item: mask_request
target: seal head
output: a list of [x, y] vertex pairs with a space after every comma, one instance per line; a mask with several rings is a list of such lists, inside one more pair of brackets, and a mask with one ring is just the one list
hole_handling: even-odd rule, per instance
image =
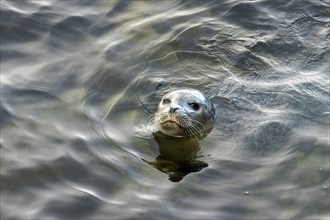
[[207, 96], [197, 90], [191, 89], [182, 89], [170, 92], [163, 97], [159, 104], [154, 120], [157, 130], [166, 135], [175, 137], [194, 136], [199, 136], [203, 137], [209, 133], [212, 129], [215, 122], [216, 116], [215, 109], [213, 105]]

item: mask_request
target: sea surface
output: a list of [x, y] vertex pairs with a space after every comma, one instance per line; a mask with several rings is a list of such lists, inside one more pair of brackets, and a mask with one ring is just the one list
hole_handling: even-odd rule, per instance
[[[213, 219], [238, 220], [242, 219], [279, 220], [299, 219], [314, 220], [329, 220], [330, 194], [329, 190], [330, 154], [330, 0], [173, 0], [1, 0], [0, 40], [1, 64], [1, 149], [1, 219], [30, 220], [81, 219], [91, 220], [120, 219]], [[162, 96], [168, 91], [184, 87], [198, 89], [209, 96], [217, 109], [217, 121], [211, 133], [203, 140], [192, 142], [175, 139], [158, 140], [154, 135], [142, 135], [139, 129], [148, 123]], [[168, 157], [161, 161], [161, 150], [173, 152], [180, 148], [188, 150], [192, 146], [197, 148], [195, 169]]]

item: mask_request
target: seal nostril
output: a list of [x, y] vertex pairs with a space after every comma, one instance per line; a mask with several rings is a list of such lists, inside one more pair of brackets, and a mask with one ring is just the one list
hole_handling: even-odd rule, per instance
[[175, 111], [176, 111], [180, 108], [174, 107], [170, 107], [169, 113], [175, 113]]

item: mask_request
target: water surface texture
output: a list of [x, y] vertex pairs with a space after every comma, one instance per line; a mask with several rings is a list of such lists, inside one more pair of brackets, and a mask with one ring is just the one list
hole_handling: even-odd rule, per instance
[[[250, 219], [329, 219], [329, 181], [329, 149], [330, 91], [329, 87], [330, 57], [330, 4], [328, 0], [216, 0], [212, 1], [194, 0], [160, 1], [100, 0], [1, 0], [1, 199], [1, 219]], [[170, 140], [160, 141], [156, 138], [135, 133], [135, 128], [147, 123], [164, 92], [177, 87], [190, 87], [206, 93], [215, 104], [218, 117], [213, 131], [202, 141], [193, 143], [181, 143]], [[170, 161], [155, 165], [161, 151], [186, 145], [198, 146], [198, 169], [189, 169]]]

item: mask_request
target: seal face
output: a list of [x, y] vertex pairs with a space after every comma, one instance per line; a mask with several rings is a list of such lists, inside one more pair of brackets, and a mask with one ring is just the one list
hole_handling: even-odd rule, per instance
[[155, 113], [154, 122], [157, 128], [157, 130], [168, 136], [180, 137], [187, 136], [194, 136], [199, 135], [203, 136], [211, 131], [215, 121], [216, 117], [215, 108], [211, 102], [204, 94], [197, 90], [191, 89], [182, 89], [173, 91], [165, 95], [160, 102], [158, 106], [157, 112]]

